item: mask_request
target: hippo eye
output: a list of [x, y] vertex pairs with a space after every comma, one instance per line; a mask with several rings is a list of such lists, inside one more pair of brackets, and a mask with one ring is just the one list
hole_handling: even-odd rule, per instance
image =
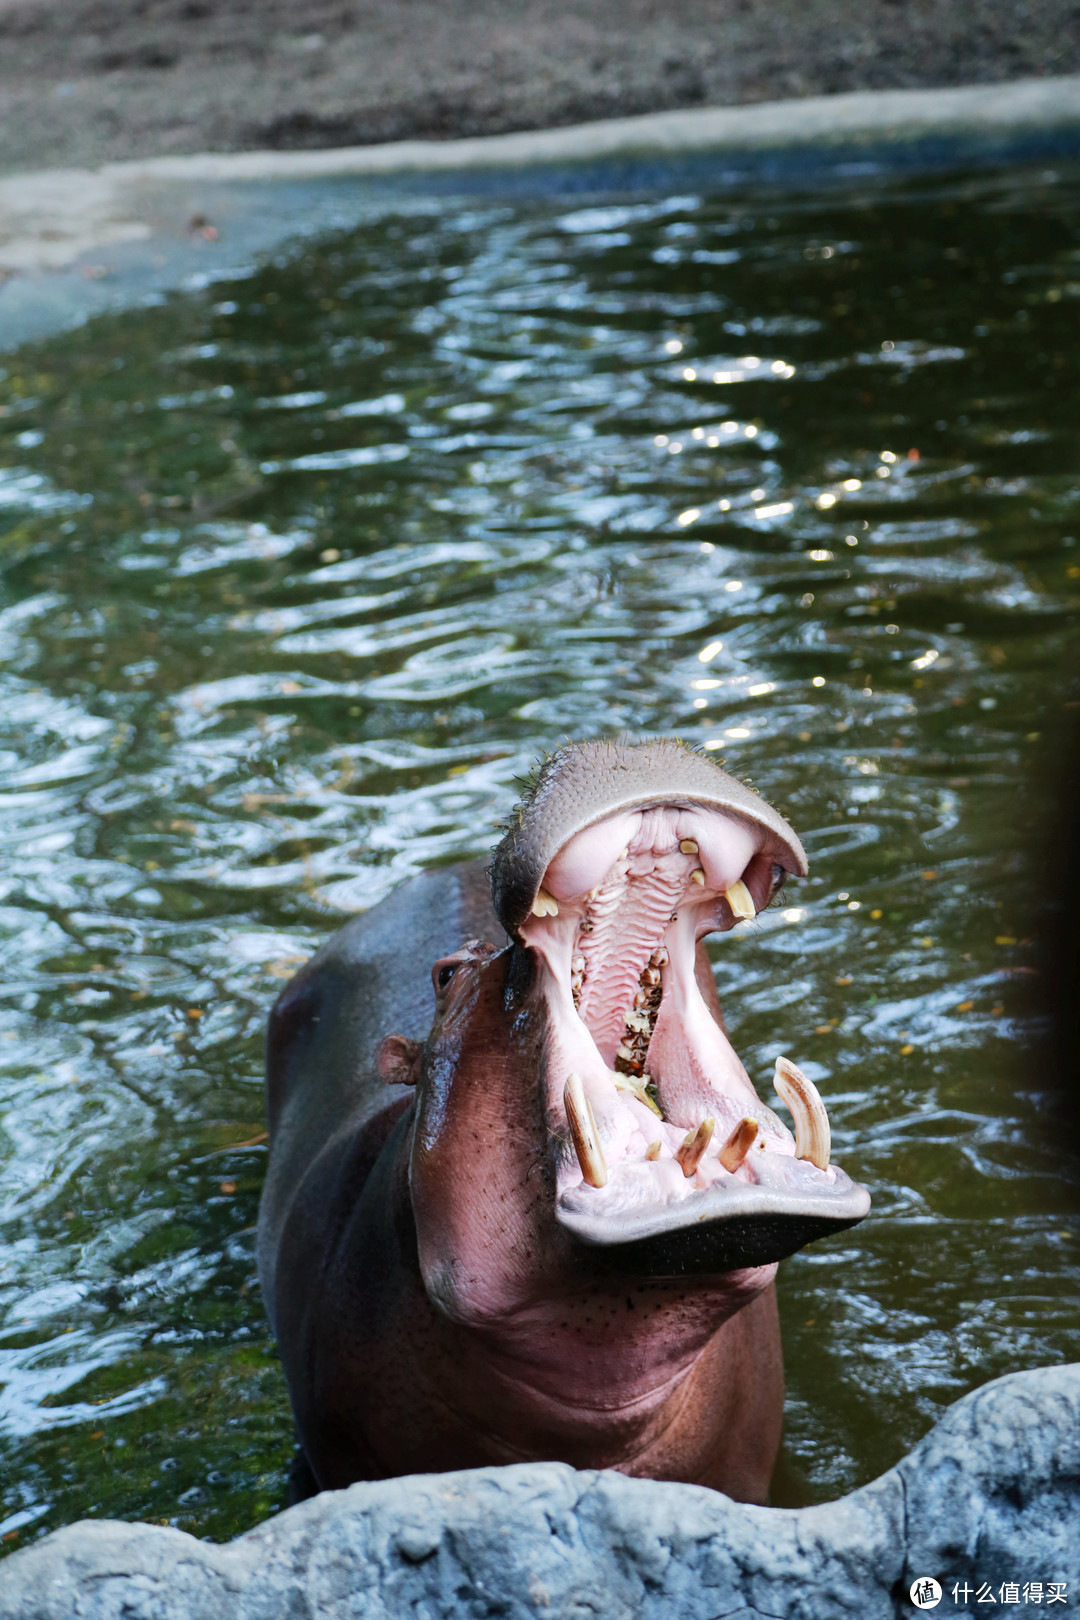
[[436, 978], [436, 985], [439, 990], [445, 989], [450, 982], [459, 964], [457, 963], [444, 963], [438, 968]]

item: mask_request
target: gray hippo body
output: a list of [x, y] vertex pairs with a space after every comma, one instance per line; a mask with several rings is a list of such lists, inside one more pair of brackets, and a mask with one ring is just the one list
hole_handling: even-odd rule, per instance
[[480, 862], [427, 871], [336, 933], [283, 990], [271, 1017], [266, 1065], [271, 1155], [259, 1222], [259, 1274], [291, 1391], [300, 1442], [317, 1485], [541, 1458], [709, 1484], [745, 1500], [764, 1500], [780, 1434], [782, 1374], [773, 1282], [777, 1259], [815, 1237], [863, 1218], [868, 1196], [828, 1163], [827, 1123], [817, 1095], [795, 1068], [797, 1141], [758, 1099], [727, 1041], [702, 937], [763, 909], [784, 871], [806, 870], [798, 840], [764, 801], [679, 745], [653, 743], [629, 750], [589, 744], [554, 756], [494, 856], [491, 886]]

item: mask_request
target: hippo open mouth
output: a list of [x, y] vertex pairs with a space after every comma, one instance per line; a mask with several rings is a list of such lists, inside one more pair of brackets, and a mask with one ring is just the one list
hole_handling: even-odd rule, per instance
[[[704, 759], [672, 744], [655, 744], [634, 754], [663, 754], [667, 789], [658, 797], [656, 759], [648, 759], [649, 795], [627, 779], [614, 809], [609, 794], [599, 815], [559, 778], [558, 757], [492, 866], [496, 902], [510, 930], [537, 954], [549, 1019], [544, 1078], [546, 1122], [556, 1167], [556, 1218], [579, 1242], [607, 1249], [610, 1260], [653, 1272], [717, 1271], [777, 1261], [817, 1237], [855, 1224], [869, 1211], [869, 1194], [829, 1161], [830, 1133], [826, 1110], [813, 1084], [789, 1060], [777, 1057], [774, 1085], [795, 1119], [795, 1137], [758, 1095], [723, 1029], [707, 961], [697, 947], [703, 936], [748, 922], [767, 905], [787, 872], [805, 874], [806, 859], [795, 833], [760, 797]], [[499, 865], [508, 841], [516, 859]], [[527, 836], [540, 821], [546, 836]]]

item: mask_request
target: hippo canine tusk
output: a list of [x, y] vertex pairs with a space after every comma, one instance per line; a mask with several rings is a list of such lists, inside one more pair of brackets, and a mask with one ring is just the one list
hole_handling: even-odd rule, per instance
[[756, 912], [753, 900], [747, 887], [740, 879], [723, 892], [736, 920], [751, 920], [755, 918]]
[[564, 1105], [575, 1150], [585, 1183], [596, 1188], [606, 1186], [608, 1179], [607, 1165], [599, 1140], [595, 1119], [580, 1077], [576, 1072], [571, 1072], [564, 1087]]
[[829, 1165], [831, 1139], [830, 1126], [825, 1106], [815, 1086], [796, 1066], [784, 1057], [777, 1057], [775, 1067], [774, 1088], [793, 1116], [796, 1128], [795, 1154], [797, 1158], [807, 1160], [824, 1171]]
[[554, 897], [540, 886], [532, 903], [531, 910], [536, 917], [556, 916], [559, 912], [558, 904]]
[[721, 1148], [718, 1156], [720, 1164], [729, 1172], [734, 1172], [743, 1161], [753, 1145], [758, 1133], [758, 1123], [752, 1116], [744, 1116], [735, 1127]]
[[682, 1169], [684, 1177], [688, 1179], [694, 1175], [713, 1135], [715, 1121], [711, 1117], [702, 1121], [695, 1130], [688, 1132], [674, 1156]]

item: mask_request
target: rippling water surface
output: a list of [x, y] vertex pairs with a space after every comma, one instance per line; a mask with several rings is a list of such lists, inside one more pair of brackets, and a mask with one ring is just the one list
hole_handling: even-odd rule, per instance
[[484, 852], [535, 756], [568, 734], [677, 732], [715, 752], [783, 808], [807, 843], [813, 873], [756, 923], [720, 941], [714, 959], [734, 1041], [764, 1092], [778, 1050], [804, 1065], [828, 1099], [839, 1161], [874, 1193], [869, 1221], [786, 1262], [780, 1281], [790, 1396], [778, 1500], [821, 1500], [875, 1477], [964, 1392], [1003, 1372], [1080, 1357], [1077, 1221], [1036, 1045], [1043, 797], [1069, 704], [1080, 563], [1076, 326], [1080, 291], [1080, 179], [1026, 172], [830, 195], [412, 203], [241, 278], [10, 356], [0, 384], [0, 1385], [0, 1531], [7, 1549], [82, 1514], [147, 1517], [224, 1538], [278, 1507], [292, 1441], [287, 1399], [253, 1275], [253, 1228], [263, 1164], [260, 1036], [271, 997], [328, 930], [425, 865]]

